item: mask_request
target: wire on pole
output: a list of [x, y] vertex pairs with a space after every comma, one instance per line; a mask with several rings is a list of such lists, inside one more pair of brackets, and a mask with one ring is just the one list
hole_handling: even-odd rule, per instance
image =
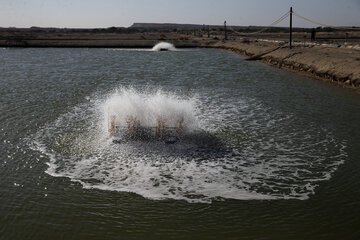
[[[305, 17], [292, 10], [292, 6], [289, 11], [284, 14], [279, 18], [266, 27], [258, 31], [249, 33], [245, 33], [234, 30], [229, 24], [226, 29], [226, 26], [224, 22], [225, 28], [225, 33], [226, 35], [226, 30], [227, 28], [235, 33], [236, 33], [239, 35], [243, 35], [247, 36], [257, 34], [265, 31], [278, 24], [288, 17], [289, 15], [290, 17], [290, 32], [292, 32], [292, 15], [294, 15], [304, 20], [312, 23], [318, 25], [325, 27], [337, 29], [349, 29], [354, 30], [354, 28], [349, 28], [337, 27], [320, 23], [320, 22], [315, 21]], [[290, 44], [291, 46], [292, 38], [292, 34], [290, 34]]]
[[318, 22], [302, 16], [299, 14], [295, 12], [293, 12], [294, 15], [306, 21], [319, 25], [326, 27], [333, 28], [337, 28], [337, 27], [329, 25], [323, 24]]
[[[255, 32], [249, 33], [246, 35], [251, 35], [263, 32], [269, 29], [271, 29], [269, 28], [278, 24], [288, 17], [290, 13], [290, 11], [288, 11], [279, 18], [273, 22], [269, 25], [267, 27]], [[234, 32], [240, 35], [244, 35], [245, 34], [234, 30], [231, 26], [228, 26], [229, 29]]]

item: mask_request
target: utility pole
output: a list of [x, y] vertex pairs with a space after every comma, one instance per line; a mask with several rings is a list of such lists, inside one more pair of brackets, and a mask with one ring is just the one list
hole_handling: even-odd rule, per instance
[[210, 26], [208, 24], [208, 38], [210, 38]]
[[345, 33], [345, 46], [347, 44], [348, 34], [349, 33]]
[[291, 50], [292, 48], [292, 17], [293, 11], [291, 6], [290, 9], [290, 34], [289, 38], [290, 37], [289, 42], [290, 44], [289, 45]]
[[227, 34], [226, 21], [224, 21], [224, 30], [225, 36], [225, 40], [227, 40]]

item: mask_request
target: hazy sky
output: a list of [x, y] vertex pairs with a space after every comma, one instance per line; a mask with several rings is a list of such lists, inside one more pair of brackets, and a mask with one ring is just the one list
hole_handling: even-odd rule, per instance
[[[297, 13], [324, 24], [339, 26], [360, 26], [360, 0], [235, 0], [0, 0], [0, 27], [29, 27], [33, 26], [46, 27], [75, 27], [80, 28], [103, 27], [127, 27], [136, 22], [179, 23], [211, 24], [221, 25], [226, 19], [229, 25], [260, 25], [267, 26], [289, 10], [291, 5]], [[294, 27], [311, 27], [315, 26], [304, 21], [294, 16]], [[280, 24], [280, 26], [288, 26], [288, 20]]]

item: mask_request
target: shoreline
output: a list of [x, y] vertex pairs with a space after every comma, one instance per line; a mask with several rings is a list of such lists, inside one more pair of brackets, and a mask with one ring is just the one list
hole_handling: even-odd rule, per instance
[[238, 41], [216, 42], [218, 43], [204, 45], [203, 47], [222, 49], [236, 53], [246, 57], [250, 60], [260, 61], [269, 65], [275, 67], [311, 77], [343, 87], [356, 90], [360, 92], [360, 50], [356, 49], [316, 45], [307, 46], [298, 44], [289, 50], [288, 44], [246, 40]]
[[81, 32], [51, 33], [44, 32], [38, 33], [32, 32], [15, 35], [4, 31], [0, 37], [0, 47], [39, 48], [151, 48], [157, 43], [164, 41], [174, 44], [176, 48], [206, 48], [221, 49], [233, 52], [248, 57], [248, 60], [260, 61], [269, 65], [282, 69], [287, 70], [335, 84], [339, 86], [357, 90], [360, 94], [360, 48], [359, 44], [348, 45], [344, 44], [317, 44], [310, 42], [306, 42], [294, 41], [292, 49], [289, 49], [288, 44], [284, 39], [276, 40], [270, 38], [274, 36], [270, 34], [267, 38], [258, 39], [256, 38], [232, 38], [232, 40], [221, 41], [221, 35], [216, 35], [212, 38], [208, 38], [197, 36], [191, 36], [186, 40], [179, 40], [179, 34], [172, 32], [165, 35], [153, 32], [143, 33], [91, 33]]
[[55, 39], [53, 40], [46, 39], [42, 40], [35, 39], [37, 40], [29, 40], [18, 42], [14, 42], [10, 44], [2, 44], [0, 39], [0, 47], [7, 48], [151, 48], [155, 45], [160, 42], [169, 42], [173, 44], [178, 48], [194, 48], [199, 47], [199, 41], [191, 41], [183, 42], [176, 40], [120, 40], [104, 39], [100, 40], [88, 39], [82, 39], [60, 40]]

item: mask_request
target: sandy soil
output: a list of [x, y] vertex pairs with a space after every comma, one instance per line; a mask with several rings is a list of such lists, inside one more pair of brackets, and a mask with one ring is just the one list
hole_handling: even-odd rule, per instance
[[353, 87], [360, 88], [360, 51], [357, 47], [332, 45], [330, 44], [323, 45], [303, 44], [297, 44], [290, 50], [287, 43], [255, 40], [247, 40], [219, 41], [215, 43], [204, 44], [208, 47], [212, 47], [226, 49], [250, 57], [249, 59], [258, 60], [278, 67], [306, 73], [325, 80], [338, 83], [342, 85]]

